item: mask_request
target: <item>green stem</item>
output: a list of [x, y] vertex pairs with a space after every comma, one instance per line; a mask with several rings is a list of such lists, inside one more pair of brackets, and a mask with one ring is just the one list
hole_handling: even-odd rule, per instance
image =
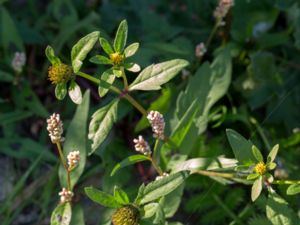
[[275, 180], [271, 183], [273, 184], [277, 184], [281, 185], [281, 184], [285, 185], [296, 184], [300, 184], [300, 180]]
[[67, 163], [63, 154], [62, 148], [60, 142], [56, 142], [56, 144], [60, 157], [62, 163], [67, 173], [67, 180], [68, 190], [71, 190], [71, 186], [70, 171], [69, 171]]
[[208, 50], [208, 49], [215, 34], [220, 24], [220, 23], [219, 19], [214, 26], [205, 44], [206, 49]]
[[124, 89], [127, 90], [128, 90], [128, 83], [127, 78], [123, 67], [122, 69], [122, 76], [124, 85]]
[[150, 158], [150, 160], [152, 164], [152, 165], [160, 176], [163, 176], [163, 172], [159, 166], [158, 165], [155, 159], [154, 158]]
[[227, 178], [235, 178], [235, 174], [231, 173], [225, 173], [212, 171], [202, 170], [198, 170], [194, 172], [205, 176], [213, 176]]
[[255, 118], [251, 117], [250, 120], [251, 123], [254, 124], [254, 125], [256, 128], [263, 141], [265, 146], [267, 149], [271, 149], [271, 146], [262, 128], [259, 124]]

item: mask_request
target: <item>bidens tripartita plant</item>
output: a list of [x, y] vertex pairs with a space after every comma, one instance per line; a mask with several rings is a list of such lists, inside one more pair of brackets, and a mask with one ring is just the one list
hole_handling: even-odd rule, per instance
[[[59, 114], [54, 113], [47, 121], [48, 125], [47, 129], [52, 143], [56, 145], [61, 161], [59, 176], [62, 187], [59, 203], [52, 213], [51, 224], [71, 224], [77, 213], [83, 212], [73, 207], [74, 200], [77, 191], [75, 186], [84, 170], [87, 155], [91, 155], [101, 146], [108, 136], [114, 124], [118, 119], [118, 111], [120, 101], [126, 100], [141, 113], [151, 128], [152, 136], [148, 137], [139, 135], [132, 140], [136, 153], [117, 163], [111, 172], [111, 176], [115, 176], [121, 169], [134, 164], [146, 161], [150, 163], [157, 174], [153, 181], [141, 184], [133, 199], [120, 187], [116, 186], [112, 192], [105, 192], [94, 187], [85, 187], [84, 192], [92, 201], [105, 207], [113, 209], [110, 217], [106, 224], [122, 225], [155, 224], [183, 224], [179, 222], [173, 223], [166, 222], [174, 216], [180, 204], [185, 181], [191, 174], [197, 174], [218, 179], [227, 184], [238, 183], [252, 186], [250, 200], [255, 201], [263, 192], [269, 192], [266, 210], [268, 219], [274, 224], [279, 220], [277, 214], [278, 209], [288, 210], [284, 200], [275, 192], [274, 185], [291, 185], [287, 191], [289, 195], [299, 193], [299, 181], [283, 180], [275, 180], [272, 175], [272, 170], [276, 169], [276, 156], [280, 147], [276, 144], [265, 159], [257, 147], [235, 131], [229, 129], [225, 132], [235, 155], [234, 159], [219, 157], [215, 159], [198, 158], [181, 160], [171, 167], [172, 159], [172, 154], [177, 154], [183, 147], [184, 139], [188, 134], [190, 127], [195, 123], [199, 133], [204, 129], [209, 119], [209, 111], [213, 104], [226, 93], [229, 83], [222, 83], [224, 89], [221, 90], [219, 84], [231, 76], [231, 56], [228, 49], [224, 48], [219, 51], [212, 63], [204, 62], [198, 69], [185, 90], [178, 95], [177, 104], [183, 105], [184, 111], [180, 110], [176, 111], [175, 125], [169, 134], [166, 130], [167, 124], [163, 114], [156, 110], [147, 110], [131, 95], [136, 91], [156, 91], [190, 64], [186, 60], [176, 59], [150, 65], [142, 70], [139, 65], [129, 59], [138, 51], [139, 43], [127, 44], [128, 27], [125, 20], [120, 23], [113, 44], [101, 36], [100, 32], [93, 32], [80, 39], [73, 47], [71, 53], [71, 66], [57, 57], [49, 45], [46, 50], [46, 55], [52, 65], [49, 68], [49, 79], [55, 86], [55, 95], [60, 100], [66, 98], [67, 92], [72, 101], [78, 105], [75, 115], [70, 124], [65, 138], [63, 138], [63, 125]], [[111, 92], [114, 97], [104, 106], [94, 112], [90, 121], [87, 134], [86, 128], [89, 106], [89, 90], [83, 95], [80, 87], [76, 82], [76, 76], [84, 78], [98, 86], [98, 93], [101, 98]], [[218, 27], [223, 26], [225, 16], [233, 5], [232, 1], [222, 0], [215, 11], [216, 25], [206, 44], [202, 42], [196, 47], [195, 55], [200, 61], [208, 49], [211, 40]], [[99, 75], [93, 76], [83, 71], [82, 65], [88, 54], [99, 41], [105, 55], [92, 56], [90, 63], [106, 65], [108, 68]], [[199, 82], [207, 83], [207, 88], [213, 88], [197, 94]], [[133, 82], [129, 83], [127, 78], [126, 71], [138, 73]], [[91, 140], [91, 147], [87, 148], [86, 138]], [[292, 223], [293, 218], [283, 217], [287, 221]], [[197, 115], [200, 115], [201, 121], [196, 121]], [[118, 83], [117, 79], [121, 79], [122, 85]], [[219, 92], [215, 95], [216, 87]]]

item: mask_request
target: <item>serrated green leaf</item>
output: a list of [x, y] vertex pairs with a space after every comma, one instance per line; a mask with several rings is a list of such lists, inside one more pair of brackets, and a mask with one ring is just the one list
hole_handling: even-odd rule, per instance
[[[86, 148], [87, 140], [86, 142], [87, 128], [87, 122], [89, 109], [90, 95], [90, 91], [86, 91], [84, 95], [82, 103], [78, 105], [76, 111], [72, 120], [67, 130], [66, 139], [63, 146], [64, 155], [67, 156], [69, 152], [74, 151], [80, 151], [80, 162], [76, 168], [71, 172], [71, 187], [73, 188], [76, 184], [82, 173], [84, 169], [86, 161], [87, 150]], [[67, 187], [67, 175], [63, 165], [60, 165], [59, 172], [59, 176], [62, 187]]]
[[253, 173], [255, 174], [250, 174], [247, 176], [247, 180], [252, 180], [257, 178], [261, 175], [257, 173]]
[[154, 181], [150, 183], [146, 186], [145, 187], [139, 201], [141, 205], [155, 200], [172, 192], [173, 191], [182, 184], [189, 175], [189, 171], [180, 171], [182, 172], [175, 173], [156, 181]]
[[45, 54], [48, 59], [52, 65], [58, 64], [61, 63], [60, 59], [54, 55], [56, 54], [55, 53], [52, 47], [48, 45], [45, 50]]
[[114, 196], [111, 195], [96, 189], [92, 187], [87, 187], [84, 189], [87, 196], [93, 201], [103, 206], [111, 208], [118, 208], [122, 206], [114, 197]]
[[111, 86], [114, 82], [116, 77], [113, 73], [112, 69], [110, 69], [105, 71], [104, 71], [102, 75], [101, 76], [101, 81], [105, 81], [106, 82], [104, 86], [103, 83], [104, 82], [100, 82], [98, 89], [98, 92], [100, 97], [104, 97], [107, 93], [109, 90], [110, 84]]
[[72, 66], [75, 73], [77, 73], [80, 69], [82, 65], [83, 61], [86, 57], [87, 55], [93, 47], [98, 39], [100, 34], [100, 32], [96, 31], [94, 32], [93, 32], [80, 39], [73, 47], [71, 51], [71, 56]]
[[77, 104], [81, 104], [82, 100], [82, 93], [79, 85], [78, 85], [73, 79], [70, 83], [68, 91], [69, 96], [74, 103]]
[[112, 102], [96, 111], [92, 116], [92, 119], [89, 126], [89, 131], [88, 138], [93, 141], [92, 145], [92, 149], [90, 153], [88, 154], [92, 154], [102, 143], [105, 139], [109, 133], [113, 125], [113, 124], [117, 119], [117, 108], [119, 100], [120, 99], [117, 99], [112, 101]]
[[115, 185], [114, 192], [114, 197], [116, 200], [117, 201], [121, 204], [124, 205], [126, 205], [130, 203], [129, 197], [128, 197], [127, 193], [120, 188], [116, 186]]
[[111, 65], [113, 64], [111, 60], [108, 58], [104, 56], [100, 55], [96, 55], [89, 59], [89, 61], [95, 64]]
[[66, 83], [58, 83], [55, 88], [55, 95], [58, 100], [63, 100], [65, 97], [67, 93], [67, 87]]
[[241, 135], [235, 131], [231, 129], [226, 129], [226, 134], [231, 147], [234, 153], [236, 159], [241, 163], [246, 163], [250, 161], [256, 162], [255, 161], [255, 159], [251, 151], [252, 145], [253, 145], [250, 140], [247, 140]]
[[263, 160], [264, 162], [263, 157], [260, 150], [254, 145], [252, 147], [252, 152], [253, 156], [257, 159], [258, 162], [263, 162]]
[[137, 51], [139, 47], [139, 43], [134, 43], [132, 44], [125, 48], [127, 49], [124, 50], [124, 54], [126, 58], [127, 58], [134, 55]]
[[136, 163], [139, 162], [149, 160], [151, 159], [147, 156], [139, 154], [135, 155], [133, 155], [126, 158], [119, 163], [117, 164], [116, 165], [113, 169], [111, 173], [111, 176], [113, 176], [116, 172], [122, 168], [123, 168]]
[[111, 45], [110, 44], [105, 38], [101, 38], [100, 36], [100, 44], [102, 48], [105, 52], [105, 53], [109, 55], [113, 53], [114, 53], [114, 52]]
[[273, 162], [275, 159], [277, 155], [279, 149], [279, 145], [277, 143], [272, 149], [268, 155], [267, 160], [268, 163]]
[[151, 65], [145, 68], [138, 76], [129, 87], [129, 91], [138, 90], [159, 90], [163, 84], [167, 82], [173, 78], [176, 75], [185, 67], [189, 64], [186, 60], [180, 59], [173, 59], [175, 60], [170, 60], [162, 63]]
[[62, 203], [64, 204], [59, 204], [54, 210], [52, 213], [51, 218], [51, 225], [69, 225], [71, 221], [72, 216], [72, 212], [70, 203]]
[[293, 184], [289, 186], [287, 190], [287, 195], [295, 195], [300, 193], [300, 184]]
[[128, 29], [127, 21], [125, 20], [123, 20], [120, 24], [117, 31], [114, 41], [114, 48], [116, 52], [122, 52], [125, 46], [127, 41]]
[[259, 196], [262, 190], [263, 184], [262, 176], [258, 176], [260, 177], [254, 181], [253, 186], [252, 184], [251, 197], [252, 201], [255, 201]]
[[[288, 203], [277, 194], [275, 193], [269, 193], [267, 202], [266, 209], [267, 218], [275, 225], [292, 225], [297, 223], [293, 223], [292, 218], [296, 216], [288, 206]], [[299, 218], [298, 221], [299, 223]]]

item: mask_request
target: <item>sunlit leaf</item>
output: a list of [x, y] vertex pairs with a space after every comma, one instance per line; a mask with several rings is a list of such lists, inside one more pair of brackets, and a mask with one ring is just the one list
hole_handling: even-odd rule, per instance
[[79, 85], [73, 80], [70, 83], [68, 93], [72, 101], [76, 104], [81, 104], [82, 100], [82, 93]]
[[127, 21], [125, 20], [123, 20], [120, 24], [117, 31], [114, 41], [114, 48], [116, 52], [122, 52], [125, 46], [127, 41], [128, 29]]
[[101, 191], [92, 187], [87, 187], [84, 189], [87, 196], [93, 201], [103, 206], [113, 208], [118, 208], [122, 206], [115, 198], [115, 197], [111, 195]]
[[51, 218], [51, 225], [69, 225], [71, 221], [72, 215], [72, 211], [70, 203], [62, 203], [64, 204], [59, 204], [54, 210], [52, 213]]

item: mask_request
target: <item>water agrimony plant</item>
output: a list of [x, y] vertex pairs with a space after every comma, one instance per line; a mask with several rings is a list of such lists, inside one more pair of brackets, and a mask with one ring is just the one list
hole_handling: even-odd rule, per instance
[[[80, 39], [73, 47], [71, 53], [71, 65], [64, 64], [55, 54], [53, 49], [49, 45], [46, 50], [46, 55], [51, 63], [49, 70], [49, 79], [55, 86], [55, 95], [61, 101], [68, 93], [72, 101], [78, 105], [73, 119], [70, 124], [62, 148], [63, 134], [63, 126], [59, 114], [54, 114], [47, 120], [48, 124], [47, 128], [52, 143], [56, 145], [59, 153], [62, 165], [59, 170], [59, 175], [63, 190], [59, 193], [60, 202], [52, 213], [51, 224], [70, 224], [74, 217], [72, 203], [77, 190], [75, 186], [84, 169], [87, 155], [93, 154], [102, 146], [109, 135], [114, 123], [118, 121], [118, 111], [121, 106], [120, 102], [126, 100], [138, 111], [145, 120], [146, 128], [150, 126], [152, 135], [148, 139], [141, 135], [132, 141], [137, 154], [131, 155], [115, 165], [111, 172], [111, 176], [115, 176], [123, 168], [142, 162], [149, 162], [156, 173], [156, 177], [150, 182], [141, 184], [133, 198], [120, 187], [116, 186], [112, 192], [106, 192], [90, 186], [84, 188], [84, 192], [92, 201], [105, 207], [113, 209], [107, 224], [122, 225], [153, 224], [183, 224], [179, 222], [167, 222], [177, 211], [180, 203], [186, 179], [193, 175], [208, 176], [224, 184], [240, 183], [246, 186], [252, 184], [251, 199], [255, 202], [265, 189], [268, 194], [266, 209], [266, 215], [271, 224], [291, 224], [298, 221], [297, 217], [288, 207], [285, 201], [276, 193], [274, 185], [290, 185], [287, 190], [287, 194], [296, 194], [300, 192], [300, 182], [291, 180], [275, 180], [271, 173], [276, 167], [276, 157], [279, 150], [279, 144], [273, 147], [265, 160], [260, 150], [251, 142], [235, 131], [230, 129], [226, 130], [227, 137], [233, 151], [235, 158], [225, 158], [221, 156], [214, 158], [186, 158], [188, 147], [187, 137], [194, 138], [202, 133], [211, 119], [211, 108], [227, 91], [230, 81], [232, 68], [230, 52], [228, 48], [221, 48], [216, 54], [212, 63], [204, 62], [190, 79], [185, 90], [179, 93], [176, 103], [176, 110], [170, 125], [158, 109], [146, 109], [133, 95], [138, 91], [155, 91], [177, 75], [180, 71], [189, 66], [188, 61], [181, 59], [175, 59], [151, 65], [143, 69], [129, 58], [138, 51], [139, 43], [134, 43], [127, 46], [128, 25], [125, 19], [120, 24], [117, 30], [113, 44], [101, 36], [100, 32], [93, 32]], [[86, 133], [89, 107], [89, 90], [82, 95], [80, 86], [76, 82], [76, 77], [81, 77], [97, 85], [99, 97], [103, 97], [112, 92], [114, 97], [108, 99], [105, 105], [94, 111]], [[101, 75], [90, 75], [83, 70], [84, 61], [98, 41], [106, 55], [97, 55], [90, 58], [91, 63], [104, 65], [108, 67]], [[234, 3], [226, 1], [221, 1], [215, 12], [216, 22], [216, 29], [221, 26], [223, 20]], [[207, 49], [216, 30], [214, 29], [208, 41], [197, 56], [200, 60]], [[133, 81], [129, 82], [127, 71], [139, 73]], [[91, 139], [91, 144], [88, 148], [86, 138]], [[173, 158], [174, 155], [181, 156], [180, 160]], [[288, 214], [280, 212], [285, 210]]]

